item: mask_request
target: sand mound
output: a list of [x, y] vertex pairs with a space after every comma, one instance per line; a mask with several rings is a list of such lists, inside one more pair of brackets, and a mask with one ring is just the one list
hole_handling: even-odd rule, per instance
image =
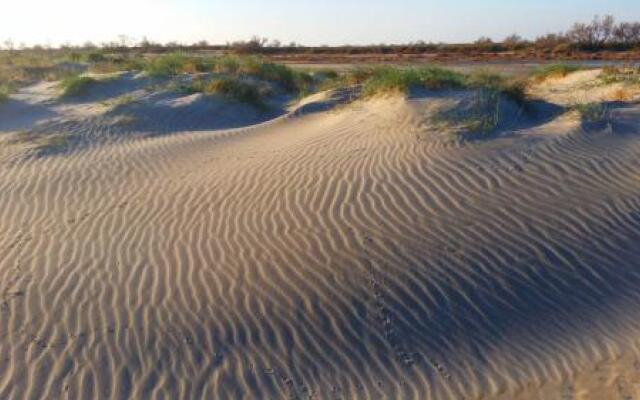
[[622, 82], [608, 82], [603, 79], [604, 70], [597, 69], [574, 72], [562, 78], [549, 79], [532, 88], [531, 94], [537, 97], [542, 98], [552, 103], [567, 106], [597, 102], [603, 102], [622, 101], [631, 102], [640, 100], [640, 85], [627, 85]]
[[[576, 118], [563, 117], [524, 127], [495, 140], [459, 145], [447, 140], [435, 128], [433, 115], [456, 99], [379, 99], [342, 106], [333, 112], [318, 112], [346, 100], [340, 94], [324, 93], [300, 105], [298, 112], [265, 124], [222, 131], [206, 118], [221, 105], [214, 99], [153, 93], [81, 121], [58, 120], [89, 138], [106, 129], [127, 131], [129, 137], [155, 129], [182, 133], [75, 148], [60, 157], [19, 158], [16, 146], [0, 146], [0, 352], [0, 398], [413, 398], [417, 399], [616, 398], [636, 395], [640, 301], [640, 246], [640, 108], [631, 106], [611, 111], [611, 123], [586, 129]], [[135, 118], [125, 130], [109, 119], [125, 115]], [[255, 118], [235, 108], [238, 118]], [[134, 121], [146, 115], [150, 120], [139, 126]]]

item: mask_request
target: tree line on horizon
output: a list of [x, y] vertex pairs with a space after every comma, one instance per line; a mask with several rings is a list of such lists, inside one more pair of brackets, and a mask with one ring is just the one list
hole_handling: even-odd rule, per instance
[[500, 52], [532, 49], [559, 52], [582, 51], [620, 51], [640, 49], [640, 22], [617, 22], [613, 16], [607, 15], [603, 17], [595, 16], [590, 23], [575, 23], [568, 31], [542, 35], [532, 40], [525, 39], [516, 33], [497, 42], [487, 37], [481, 37], [472, 43], [459, 44], [431, 43], [420, 41], [404, 44], [382, 44], [355, 46], [351, 45], [309, 47], [293, 42], [285, 44], [279, 41], [256, 36], [248, 40], [229, 42], [223, 45], [215, 45], [203, 40], [190, 44], [176, 42], [158, 43], [145, 38], [137, 42], [124, 35], [118, 36], [118, 40], [96, 44], [89, 42], [79, 45], [64, 44], [56, 48], [50, 46], [36, 45], [29, 47], [22, 44], [17, 47], [11, 39], [5, 40], [0, 48], [10, 51], [21, 50], [84, 50], [88, 51], [97, 50], [126, 52], [136, 50], [160, 53], [183, 49], [208, 50], [226, 50], [238, 53], [278, 54], [285, 53], [333, 54], [337, 53], [358, 54], [370, 53], [379, 54], [417, 54], [431, 52], [454, 52], [477, 51]]

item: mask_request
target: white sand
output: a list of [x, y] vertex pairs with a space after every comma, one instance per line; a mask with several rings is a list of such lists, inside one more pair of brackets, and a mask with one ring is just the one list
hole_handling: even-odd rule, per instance
[[[459, 146], [435, 131], [429, 115], [441, 99], [381, 99], [310, 113], [334, 103], [320, 96], [300, 112], [252, 127], [220, 130], [260, 122], [263, 117], [242, 106], [140, 93], [142, 103], [123, 106], [130, 120], [118, 123], [104, 110], [81, 115], [91, 104], [66, 104], [24, 93], [6, 107], [22, 107], [21, 115], [0, 112], [0, 399], [83, 398], [235, 398], [604, 399], [636, 398], [640, 393], [640, 107], [613, 110], [611, 124], [587, 127], [569, 115], [495, 139]], [[9, 131], [24, 130], [29, 115], [40, 131], [68, 131], [75, 139], [54, 151], [36, 151], [33, 144], [13, 143]]]

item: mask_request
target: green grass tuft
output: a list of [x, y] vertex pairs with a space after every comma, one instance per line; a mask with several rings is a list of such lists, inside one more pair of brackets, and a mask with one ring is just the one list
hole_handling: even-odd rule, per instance
[[7, 101], [9, 97], [10, 91], [10, 89], [8, 85], [0, 85], [0, 103], [3, 103]]
[[621, 83], [629, 85], [640, 85], [640, 67], [622, 67], [610, 66], [603, 69], [600, 79], [604, 84], [608, 84]]
[[234, 99], [238, 101], [260, 107], [264, 106], [263, 100], [259, 90], [253, 85], [240, 81], [242, 80], [231, 78], [221, 78], [212, 80], [209, 84], [206, 85], [205, 92], [207, 94], [219, 94], [226, 97]]
[[363, 83], [363, 93], [364, 97], [393, 92], [407, 93], [410, 88], [415, 87], [420, 87], [430, 89], [441, 89], [463, 87], [465, 80], [462, 74], [449, 70], [437, 67], [429, 67], [417, 69], [402, 69], [386, 67], [381, 67], [368, 70], [357, 70], [352, 72], [347, 78], [347, 82], [354, 83]]
[[465, 82], [465, 86], [496, 93], [502, 95], [503, 95], [521, 105], [526, 101], [526, 81], [514, 78], [508, 78], [501, 74], [480, 70], [467, 75]]
[[595, 123], [600, 122], [606, 121], [608, 114], [608, 109], [606, 104], [602, 103], [594, 102], [596, 103], [577, 104], [572, 107], [572, 109], [578, 112], [583, 122]]
[[547, 79], [552, 78], [561, 78], [566, 76], [572, 73], [583, 69], [584, 68], [578, 65], [566, 64], [552, 64], [544, 66], [538, 68], [532, 73], [532, 77], [534, 81], [541, 82]]
[[67, 97], [77, 96], [85, 93], [88, 89], [91, 86], [98, 82], [95, 78], [84, 76], [70, 76], [65, 78], [61, 81], [60, 86], [62, 89], [62, 96]]
[[148, 60], [141, 65], [139, 59], [125, 60], [125, 65], [138, 69], [141, 66], [149, 76], [156, 77], [171, 77], [183, 74], [190, 74], [213, 71], [216, 63], [210, 59], [199, 57], [191, 57], [178, 53], [174, 53], [158, 57]]
[[156, 77], [169, 77], [177, 75], [181, 73], [185, 64], [186, 64], [187, 60], [185, 56], [178, 54], [173, 54], [162, 56], [147, 61], [144, 70], [149, 76]]

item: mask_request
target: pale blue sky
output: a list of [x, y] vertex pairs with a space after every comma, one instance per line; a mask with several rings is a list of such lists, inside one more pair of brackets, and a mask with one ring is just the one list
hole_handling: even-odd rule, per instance
[[10, 37], [15, 42], [58, 44], [64, 42], [81, 43], [87, 40], [98, 42], [113, 40], [120, 34], [125, 34], [138, 40], [145, 35], [153, 40], [165, 42], [171, 40], [190, 42], [202, 39], [217, 43], [248, 38], [255, 34], [287, 42], [293, 41], [310, 45], [393, 43], [421, 40], [437, 42], [469, 42], [484, 34], [497, 40], [515, 31], [526, 37], [567, 29], [574, 21], [588, 21], [596, 14], [612, 14], [620, 20], [640, 20], [640, 0], [375, 0], [174, 0], [4, 0], [0, 16], [0, 41]]

